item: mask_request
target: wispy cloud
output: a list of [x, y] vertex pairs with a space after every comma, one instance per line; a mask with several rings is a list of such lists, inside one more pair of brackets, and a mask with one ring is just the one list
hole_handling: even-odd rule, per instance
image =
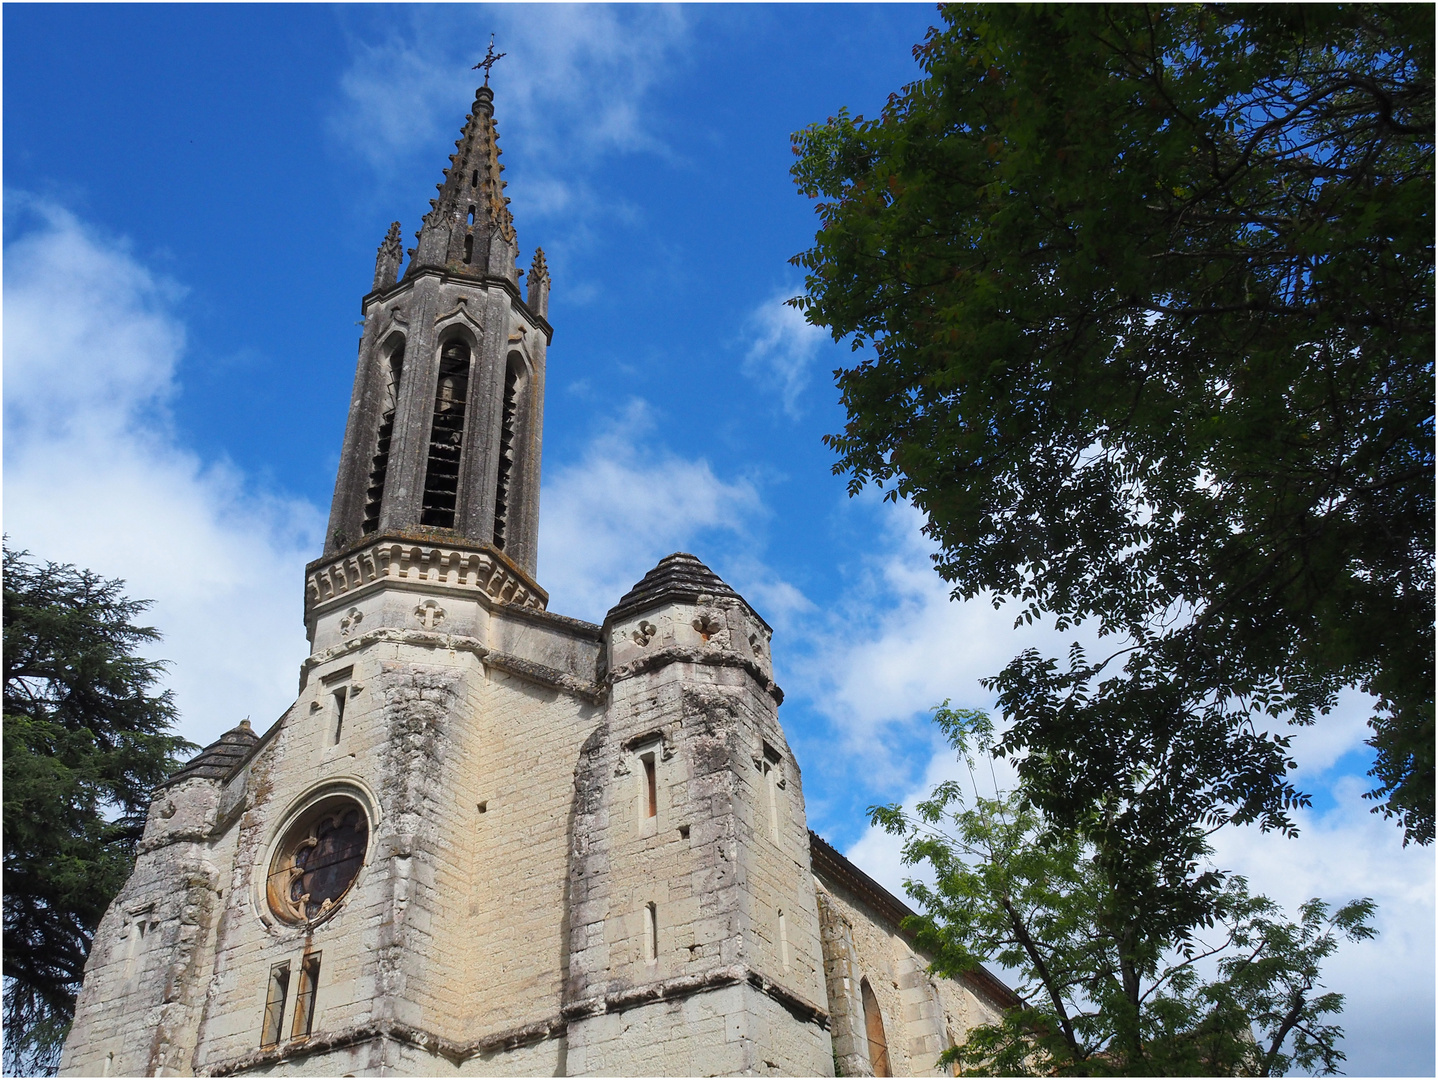
[[640, 5], [544, 5], [448, 5], [413, 11], [404, 31], [388, 28], [380, 40], [353, 39], [353, 62], [341, 81], [342, 106], [331, 118], [331, 129], [338, 139], [382, 174], [392, 172], [397, 162], [453, 137], [479, 77], [470, 68], [491, 31], [497, 34], [497, 48], [508, 54], [493, 76], [501, 138], [524, 181], [511, 187], [517, 210], [527, 221], [574, 213], [593, 201], [582, 167], [607, 154], [634, 152], [667, 153], [662, 135], [651, 128], [646, 100], [690, 42], [691, 15], [680, 7]]
[[543, 485], [539, 578], [551, 592], [551, 610], [596, 621], [661, 558], [677, 549], [698, 547], [702, 538], [707, 549], [694, 551], [702, 560], [717, 561], [710, 550], [731, 550], [763, 513], [759, 494], [747, 480], [721, 480], [704, 460], [678, 457], [666, 449], [648, 405], [637, 399], [589, 442], [578, 459], [557, 469]]
[[928, 732], [927, 710], [948, 698], [957, 706], [988, 708], [992, 699], [978, 681], [997, 672], [1016, 654], [1029, 645], [1061, 655], [1074, 640], [1093, 643], [1086, 626], [1061, 635], [1042, 623], [1015, 631], [1012, 605], [996, 610], [982, 598], [964, 604], [951, 601], [949, 586], [935, 573], [930, 556], [935, 547], [919, 532], [923, 516], [908, 504], [882, 505], [872, 492], [861, 497], [878, 514], [874, 547], [851, 568], [843, 593], [802, 628], [802, 653], [793, 665], [788, 688], [804, 695], [829, 722], [847, 753], [862, 756], [867, 780], [891, 787], [913, 773], [908, 762], [894, 759], [893, 734], [901, 729], [912, 735]]
[[60, 208], [7, 191], [9, 240], [5, 248], [5, 520], [11, 542], [41, 558], [68, 562], [128, 581], [127, 594], [156, 601], [145, 617], [166, 635], [151, 653], [174, 661], [166, 680], [176, 693], [183, 734], [203, 743], [250, 713], [259, 728], [271, 722], [292, 700], [298, 663], [307, 652], [295, 596], [305, 558], [318, 548], [323, 524], [315, 506], [258, 492], [225, 463], [205, 463], [178, 444], [166, 418], [185, 352], [185, 329], [174, 308], [182, 290], [141, 265], [121, 238], [109, 237]]
[[744, 374], [778, 395], [784, 411], [792, 416], [798, 416], [800, 395], [809, 383], [815, 358], [827, 335], [825, 331], [806, 322], [802, 313], [787, 303], [793, 292], [785, 289], [759, 305], [749, 318], [746, 328], [753, 340], [741, 368]]

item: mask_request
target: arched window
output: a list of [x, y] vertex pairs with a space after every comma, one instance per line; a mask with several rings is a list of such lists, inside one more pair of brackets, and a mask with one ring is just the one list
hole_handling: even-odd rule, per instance
[[466, 265], [472, 263], [473, 253], [474, 238], [472, 234], [466, 234], [464, 241], [464, 251], [463, 260]]
[[404, 345], [402, 341], [390, 354], [385, 365], [386, 383], [381, 408], [381, 418], [377, 434], [367, 490], [362, 532], [367, 534], [377, 530], [381, 511], [400, 383], [404, 359]]
[[861, 993], [870, 1062], [875, 1076], [880, 1077], [887, 1077], [892, 1075], [882, 1017], [877, 1000], [866, 977], [861, 982]]
[[454, 528], [463, 444], [463, 436], [470, 362], [470, 348], [463, 340], [453, 339], [443, 346], [438, 375], [423, 498], [421, 521], [423, 525], [444, 528]]
[[519, 382], [521, 361], [518, 354], [511, 353], [507, 364], [498, 457], [493, 542], [501, 550], [505, 549], [511, 494], [511, 485], [515, 455], [515, 440], [518, 405]]

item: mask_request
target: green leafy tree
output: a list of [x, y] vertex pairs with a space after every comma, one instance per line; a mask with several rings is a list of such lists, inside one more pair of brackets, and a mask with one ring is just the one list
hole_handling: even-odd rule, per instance
[[[952, 977], [994, 960], [1020, 975], [1019, 994], [1028, 1006], [970, 1031], [964, 1045], [950, 1049], [941, 1060], [974, 1075], [1282, 1075], [1294, 1069], [1334, 1073], [1345, 1056], [1338, 1047], [1343, 1030], [1328, 1020], [1343, 1007], [1343, 995], [1322, 989], [1320, 967], [1342, 938], [1371, 938], [1372, 900], [1355, 900], [1335, 910], [1317, 898], [1303, 905], [1298, 922], [1289, 922], [1270, 899], [1249, 894], [1245, 879], [1193, 867], [1194, 886], [1208, 901], [1202, 911], [1164, 903], [1162, 890], [1135, 889], [1135, 867], [1116, 877], [1100, 851], [1070, 830], [1052, 830], [1044, 815], [1020, 796], [976, 797], [967, 808], [958, 782], [945, 782], [909, 816], [898, 805], [871, 809], [875, 823], [904, 838], [904, 862], [928, 865], [934, 884], [910, 881], [905, 886], [923, 913], [909, 923], [935, 972]], [[990, 730], [983, 714], [944, 709], [937, 716], [954, 746], [967, 758], [971, 739], [986, 753]], [[1191, 829], [1190, 847], [1197, 859], [1209, 854], [1201, 833]], [[1170, 869], [1152, 865], [1147, 877], [1159, 883]]]
[[1285, 830], [1302, 795], [1290, 784], [1287, 723], [1314, 723], [1349, 685], [1371, 694], [1376, 809], [1398, 820], [1407, 841], [1431, 842], [1434, 830], [1433, 15], [1430, 5], [953, 5], [915, 54], [925, 73], [869, 121], [843, 114], [795, 134], [795, 179], [823, 220], [813, 247], [795, 259], [808, 271], [800, 308], [861, 354], [836, 376], [849, 421], [830, 441], [854, 492], [872, 481], [921, 508], [954, 596], [1017, 603], [1020, 620], [1051, 616], [1061, 630], [1086, 619], [1115, 644], [1110, 655], [1059, 662], [1031, 653], [1015, 659], [994, 682], [1011, 721], [998, 750], [1015, 756], [1029, 793], [1055, 821], [1118, 806], [1111, 828], [1137, 846], [1160, 842], [1176, 785], [1200, 789], [1215, 822], [1229, 816]]
[[67, 565], [37, 564], [6, 546], [4, 552], [3, 613], [3, 936], [5, 1072], [53, 1072], [68, 1029], [95, 927], [129, 874], [152, 788], [178, 765], [177, 755], [195, 747], [170, 732], [176, 715], [170, 692], [154, 692], [164, 663], [138, 657], [136, 647], [160, 637], [154, 629], [133, 623], [149, 602], [125, 599], [122, 584]]

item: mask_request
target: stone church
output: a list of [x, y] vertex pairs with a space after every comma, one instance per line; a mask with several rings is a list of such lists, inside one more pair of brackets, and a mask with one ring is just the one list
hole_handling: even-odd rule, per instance
[[536, 570], [549, 275], [541, 249], [523, 275], [499, 161], [491, 90], [482, 86], [406, 263], [396, 223], [378, 249], [324, 554], [306, 568], [304, 615], [311, 651], [300, 667], [298, 700], [262, 735], [242, 722], [178, 771], [155, 793], [133, 874], [98, 927], [61, 1066], [63, 1075], [934, 1075], [940, 1053], [1017, 1002], [1007, 987], [981, 969], [960, 982], [934, 978], [899, 923], [909, 909], [807, 828], [801, 774], [779, 722], [769, 626], [747, 602], [692, 554], [668, 555], [594, 624], [550, 612]]

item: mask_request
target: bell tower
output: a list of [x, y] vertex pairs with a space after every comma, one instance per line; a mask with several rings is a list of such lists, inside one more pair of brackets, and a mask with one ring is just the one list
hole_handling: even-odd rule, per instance
[[392, 225], [378, 252], [373, 290], [363, 298], [364, 327], [326, 541], [325, 561], [389, 537], [494, 553], [533, 583], [536, 566], [545, 351], [553, 332], [547, 320], [549, 277], [542, 249], [535, 251], [525, 290], [521, 292], [516, 233], [506, 197], [490, 87], [480, 86], [453, 155], [403, 269], [399, 222]]

